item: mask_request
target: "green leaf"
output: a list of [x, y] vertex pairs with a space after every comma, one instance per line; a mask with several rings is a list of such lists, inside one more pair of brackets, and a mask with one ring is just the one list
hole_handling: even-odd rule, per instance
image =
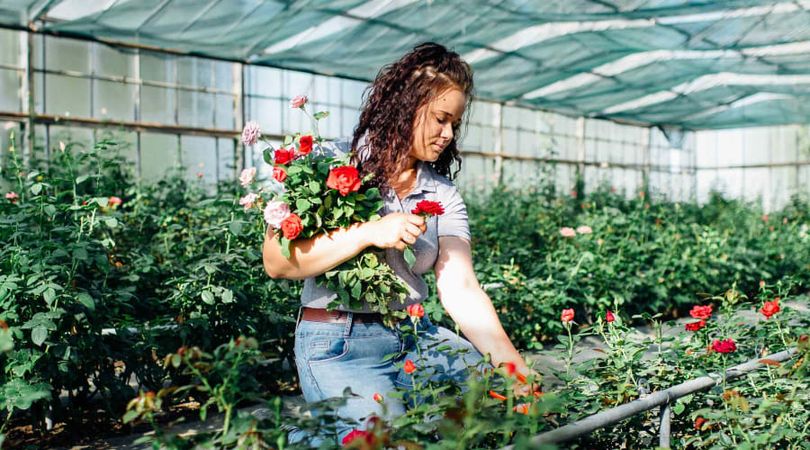
[[30, 190], [33, 195], [37, 195], [41, 192], [43, 187], [42, 183], [37, 183], [33, 185]]
[[264, 162], [270, 165], [274, 165], [274, 150], [271, 148], [267, 148], [263, 150], [263, 158]]
[[88, 309], [88, 310], [93, 311], [95, 310], [95, 301], [91, 296], [86, 293], [80, 293], [76, 296], [76, 300]]
[[244, 225], [244, 223], [239, 221], [234, 221], [229, 223], [229, 230], [232, 234], [237, 236], [241, 235]]
[[7, 383], [0, 388], [0, 405], [9, 412], [15, 409], [26, 410], [30, 408], [34, 402], [51, 398], [51, 386], [45, 383], [29, 384], [21, 379], [14, 379]]
[[313, 193], [319, 193], [321, 188], [320, 183], [314, 180], [313, 180], [311, 181], [310, 181], [308, 186], [310, 191]]
[[32, 330], [31, 335], [31, 339], [33, 343], [37, 346], [41, 346], [47, 338], [48, 334], [48, 330], [43, 326], [37, 326]]
[[104, 219], [104, 222], [107, 227], [112, 229], [117, 227], [118, 226], [118, 222], [116, 218], [111, 217], [109, 218]]
[[233, 293], [234, 292], [229, 289], [225, 289], [222, 294], [222, 299], [223, 303], [227, 303], [225, 304], [231, 303], [234, 301], [234, 297]]
[[404, 258], [409, 268], [413, 268], [416, 261], [416, 257], [414, 252], [412, 248], [410, 246], [406, 247], [403, 253]]
[[307, 210], [310, 208], [311, 204], [308, 200], [304, 199], [298, 199], [296, 202], [296, 208], [297, 210], [302, 212]]
[[43, 211], [49, 216], [54, 216], [56, 213], [56, 209], [54, 205], [49, 204], [45, 206], [44, 205]]
[[282, 255], [286, 258], [289, 259], [291, 255], [290, 254], [290, 240], [287, 239], [282, 237], [280, 240], [281, 250]]
[[77, 185], [82, 183], [87, 180], [90, 176], [91, 175], [82, 175], [78, 177], [77, 177], [75, 181], [75, 182]]
[[330, 113], [327, 111], [322, 111], [314, 114], [313, 113], [313, 118], [316, 120], [320, 120], [325, 118], [329, 116]]
[[682, 414], [685, 409], [685, 404], [679, 401], [672, 407], [672, 410], [676, 416]]
[[207, 290], [206, 290], [201, 293], [201, 297], [203, 301], [207, 304], [212, 305], [214, 304], [214, 297], [211, 291]]

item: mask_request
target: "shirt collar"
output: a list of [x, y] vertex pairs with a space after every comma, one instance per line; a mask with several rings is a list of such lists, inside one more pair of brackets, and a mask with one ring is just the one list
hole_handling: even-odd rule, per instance
[[433, 170], [428, 164], [422, 161], [417, 161], [417, 178], [414, 192], [436, 192], [436, 181]]

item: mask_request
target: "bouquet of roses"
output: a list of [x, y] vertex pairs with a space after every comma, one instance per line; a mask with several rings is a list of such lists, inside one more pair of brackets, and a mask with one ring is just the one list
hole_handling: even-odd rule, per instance
[[[238, 201], [246, 213], [261, 214], [266, 224], [272, 228], [278, 237], [284, 257], [290, 258], [290, 244], [297, 239], [304, 239], [357, 223], [377, 220], [384, 201], [377, 187], [366, 187], [372, 175], [361, 179], [356, 167], [350, 164], [350, 154], [333, 157], [322, 150], [323, 139], [318, 135], [318, 122], [329, 115], [326, 111], [311, 115], [306, 111], [307, 97], [299, 96], [292, 100], [291, 107], [299, 109], [310, 117], [315, 132], [311, 134], [298, 134], [285, 136], [282, 146], [276, 149], [262, 138], [259, 125], [249, 121], [241, 134], [244, 145], [254, 145], [261, 140], [267, 145], [263, 150], [264, 161], [272, 167], [272, 180], [261, 187], [256, 180], [257, 168], [244, 169], [240, 177], [241, 185], [249, 191]], [[381, 313], [386, 323], [392, 325], [393, 319], [405, 315], [390, 308], [398, 302], [402, 305], [408, 294], [408, 288], [385, 261], [381, 252], [368, 249], [337, 267], [316, 278], [316, 282], [336, 293], [337, 297], [328, 307], [333, 309], [339, 306], [353, 310], [361, 310], [365, 304], [373, 311]]]

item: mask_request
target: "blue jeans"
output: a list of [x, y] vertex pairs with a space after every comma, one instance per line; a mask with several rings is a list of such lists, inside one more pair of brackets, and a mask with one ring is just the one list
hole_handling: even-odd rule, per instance
[[[328, 323], [299, 321], [295, 335], [295, 358], [301, 386], [305, 400], [310, 403], [343, 396], [347, 387], [354, 395], [347, 399], [344, 406], [339, 406], [336, 411], [340, 419], [337, 424], [338, 441], [372, 414], [389, 419], [404, 414], [407, 406], [402, 403], [419, 400], [387, 395], [397, 389], [407, 392], [413, 388], [413, 376], [405, 373], [402, 367], [405, 360], [410, 359], [418, 366], [414, 374], [421, 383], [428, 378], [435, 382], [453, 381], [460, 383], [467, 379], [471, 367], [481, 368], [482, 356], [469, 342], [448, 329], [434, 325], [425, 317], [415, 324], [419, 339], [414, 338], [413, 323], [409, 320], [403, 320], [394, 329], [377, 322], [359, 323], [354, 321], [352, 312], [348, 314], [346, 323]], [[373, 398], [375, 394], [383, 395], [385, 408]], [[291, 437], [293, 443], [303, 436]]]

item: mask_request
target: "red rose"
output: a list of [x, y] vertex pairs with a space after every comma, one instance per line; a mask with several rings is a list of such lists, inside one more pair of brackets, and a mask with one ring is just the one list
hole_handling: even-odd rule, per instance
[[502, 401], [508, 400], [507, 399], [507, 397], [506, 397], [501, 394], [500, 394], [493, 390], [490, 390], [489, 392], [489, 396], [492, 398]]
[[411, 211], [413, 215], [414, 214], [428, 216], [441, 215], [445, 212], [443, 207], [441, 203], [428, 200], [423, 200], [418, 202], [416, 207]]
[[711, 346], [712, 350], [719, 353], [731, 353], [737, 350], [736, 345], [733, 339], [726, 339], [724, 340], [714, 340]]
[[287, 176], [287, 174], [286, 170], [282, 167], [277, 166], [273, 168], [273, 178], [277, 181], [281, 183], [282, 183], [286, 180]]
[[774, 315], [780, 311], [779, 300], [780, 300], [777, 296], [773, 301], [769, 301], [765, 302], [760, 311], [767, 319]]
[[358, 191], [361, 185], [359, 174], [356, 168], [352, 166], [341, 166], [330, 170], [327, 180], [327, 187], [338, 190], [341, 196], [345, 196], [352, 192]]
[[689, 331], [695, 332], [701, 329], [706, 326], [706, 322], [705, 320], [701, 320], [697, 322], [693, 322], [685, 324], [685, 328], [688, 332]]
[[295, 239], [300, 233], [302, 231], [303, 227], [300, 217], [297, 214], [293, 213], [281, 222], [281, 227], [283, 235], [286, 239], [291, 240]]
[[570, 309], [564, 309], [561, 314], [561, 321], [564, 323], [568, 323], [574, 320], [574, 310], [569, 308]]
[[712, 313], [712, 305], [701, 306], [696, 304], [690, 311], [690, 316], [696, 319], [700, 319], [704, 320], [710, 318]]
[[290, 149], [280, 148], [274, 151], [274, 160], [275, 164], [280, 165], [285, 165], [294, 159], [295, 155], [295, 150], [291, 148]]
[[372, 398], [373, 398], [374, 401], [378, 403], [382, 403], [384, 400], [383, 396], [379, 393], [375, 393]]
[[424, 307], [420, 304], [411, 304], [406, 309], [407, 314], [412, 318], [420, 318], [424, 317], [425, 312]]
[[299, 138], [299, 154], [303, 155], [307, 155], [312, 151], [313, 145], [313, 136], [309, 135], [304, 135]]
[[358, 439], [365, 440], [368, 445], [373, 445], [374, 441], [374, 434], [367, 431], [357, 430], [353, 430], [344, 437], [340, 443], [344, 446], [348, 446], [354, 441]]
[[409, 359], [408, 358], [405, 362], [404, 366], [404, 370], [406, 374], [411, 374], [415, 372], [417, 368], [413, 361]]
[[706, 419], [701, 416], [699, 416], [695, 418], [694, 422], [694, 426], [695, 430], [701, 431], [706, 423], [708, 422]]
[[606, 312], [606, 316], [605, 319], [607, 323], [611, 323], [615, 321], [615, 317], [613, 313], [609, 310]]

